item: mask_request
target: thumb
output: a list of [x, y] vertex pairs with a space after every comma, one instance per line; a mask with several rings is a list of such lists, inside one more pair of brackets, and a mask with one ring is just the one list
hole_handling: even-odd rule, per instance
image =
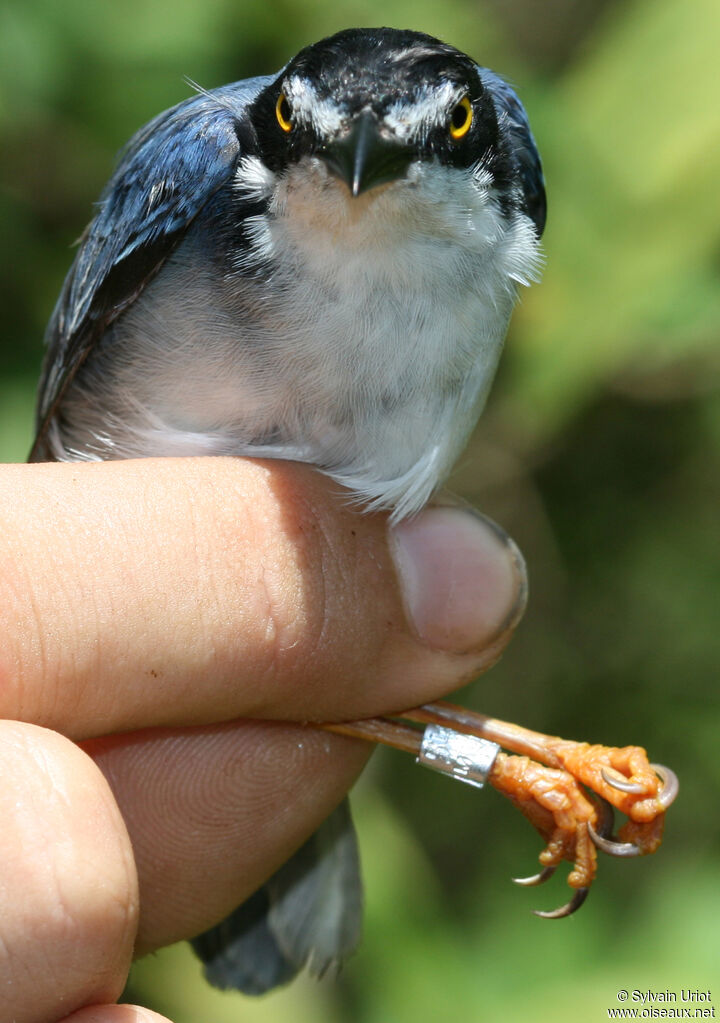
[[0, 652], [0, 716], [39, 723], [77, 739], [152, 726], [187, 726], [252, 716], [290, 720], [346, 719], [405, 709], [451, 691], [493, 662], [507, 642], [524, 606], [525, 572], [518, 550], [497, 528], [472, 511], [454, 507], [429, 507], [412, 520], [390, 527], [386, 515], [361, 515], [332, 481], [304, 465], [225, 458], [207, 458], [1, 467], [14, 498], [0, 512], [0, 631], [6, 639]]

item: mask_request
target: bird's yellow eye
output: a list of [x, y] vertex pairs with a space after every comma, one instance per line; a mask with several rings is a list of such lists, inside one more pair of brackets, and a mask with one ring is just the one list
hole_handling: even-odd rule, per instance
[[278, 123], [284, 132], [288, 133], [293, 129], [292, 118], [292, 112], [287, 98], [284, 93], [280, 93], [276, 105], [276, 115]]
[[470, 129], [473, 118], [473, 110], [469, 99], [466, 95], [454, 108], [451, 114], [448, 127], [450, 136], [454, 141], [458, 141], [464, 137]]

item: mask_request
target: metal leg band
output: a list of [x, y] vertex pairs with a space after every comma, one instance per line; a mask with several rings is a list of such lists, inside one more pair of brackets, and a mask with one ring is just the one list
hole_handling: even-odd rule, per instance
[[417, 762], [435, 771], [445, 774], [478, 788], [482, 788], [501, 748], [498, 744], [475, 736], [460, 733], [440, 725], [430, 724], [425, 728]]

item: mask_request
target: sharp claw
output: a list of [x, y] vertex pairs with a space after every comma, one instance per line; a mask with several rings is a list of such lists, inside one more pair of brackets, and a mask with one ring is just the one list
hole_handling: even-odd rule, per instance
[[614, 811], [612, 805], [606, 800], [601, 797], [597, 797], [595, 804], [599, 814], [597, 835], [603, 838], [608, 839], [612, 834], [614, 826]]
[[595, 831], [591, 823], [588, 822], [587, 827], [589, 835], [595, 846], [607, 854], [617, 857], [632, 857], [642, 855], [642, 850], [636, 845], [632, 843], [624, 843], [615, 840]]
[[582, 906], [589, 892], [589, 887], [582, 887], [576, 890], [571, 900], [563, 906], [551, 911], [544, 911], [532, 910], [535, 915], [544, 919], [554, 919], [563, 918], [569, 916]]
[[679, 782], [677, 776], [671, 769], [659, 764], [650, 764], [652, 768], [661, 779], [663, 783], [662, 789], [657, 798], [662, 807], [666, 810], [670, 806], [677, 796], [679, 789]]
[[605, 767], [601, 768], [601, 774], [605, 782], [612, 787], [618, 790], [626, 793], [642, 795], [646, 793], [646, 788], [640, 784], [628, 781], [618, 774], [611, 775]]
[[556, 865], [545, 866], [538, 874], [523, 878], [512, 878], [513, 883], [522, 886], [536, 886], [544, 883], [553, 875], [556, 870]]

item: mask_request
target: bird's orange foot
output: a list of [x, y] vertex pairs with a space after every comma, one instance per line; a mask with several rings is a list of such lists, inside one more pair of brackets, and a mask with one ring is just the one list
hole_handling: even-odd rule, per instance
[[666, 809], [673, 802], [678, 790], [677, 778], [668, 768], [649, 763], [645, 750], [639, 747], [618, 748], [559, 740], [553, 740], [554, 751], [563, 768], [603, 799], [626, 815], [628, 819], [616, 838], [599, 835], [590, 823], [590, 834], [597, 847], [612, 855], [621, 856], [645, 855], [655, 852], [661, 843]]
[[565, 770], [550, 768], [523, 756], [512, 756], [499, 753], [488, 777], [489, 783], [509, 799], [530, 821], [547, 844], [539, 858], [543, 869], [532, 877], [514, 879], [517, 884], [537, 885], [547, 880], [563, 860], [574, 864], [567, 881], [576, 893], [567, 905], [550, 912], [534, 911], [540, 916], [552, 918], [563, 917], [575, 911], [583, 902], [596, 874], [598, 856], [590, 828], [599, 836], [608, 835], [613, 825], [600, 804], [593, 801], [578, 782]]
[[666, 769], [649, 763], [645, 750], [635, 746], [619, 748], [550, 738], [548, 745], [561, 767], [636, 823], [651, 823], [666, 810], [675, 797], [677, 786], [675, 776]]
[[[546, 882], [563, 859], [573, 864], [567, 883], [577, 891], [568, 904], [550, 912], [535, 911], [538, 916], [556, 918], [569, 915], [581, 906], [596, 875], [598, 849], [615, 856], [635, 856], [654, 852], [661, 845], [665, 814], [665, 801], [671, 802], [678, 788], [675, 776], [664, 768], [653, 768], [648, 762], [644, 751], [636, 747], [617, 749], [560, 740], [563, 768], [555, 768], [540, 764], [526, 756], [498, 755], [488, 779], [495, 789], [510, 799], [539, 832], [547, 844], [539, 858], [543, 870], [529, 878], [513, 879], [519, 884], [534, 885]], [[617, 837], [612, 836], [613, 818], [611, 802], [628, 815], [628, 820]], [[622, 774], [618, 780], [608, 769]]]
[[[445, 703], [422, 706], [408, 715], [417, 722], [432, 722], [491, 741], [520, 756], [499, 754], [488, 780], [523, 812], [548, 843], [539, 859], [544, 868], [539, 873], [518, 883], [539, 884], [548, 879], [562, 859], [574, 864], [567, 881], [577, 891], [570, 903], [551, 913], [538, 915], [554, 917], [568, 915], [581, 905], [597, 871], [597, 849], [614, 856], [635, 856], [653, 853], [661, 845], [665, 812], [677, 795], [678, 781], [672, 770], [650, 763], [644, 749], [637, 747], [616, 748], [564, 740]], [[613, 836], [613, 806], [629, 817], [617, 836]]]
[[[463, 747], [456, 755], [452, 750], [421, 757], [423, 763], [474, 784], [486, 780], [513, 802], [537, 829], [547, 844], [539, 858], [543, 869], [532, 877], [516, 880], [519, 884], [536, 885], [545, 882], [563, 860], [573, 865], [567, 881], [576, 892], [568, 904], [552, 912], [537, 912], [542, 917], [555, 918], [569, 915], [582, 904], [597, 872], [597, 849], [615, 856], [636, 856], [654, 852], [661, 844], [665, 813], [677, 794], [679, 781], [670, 769], [651, 763], [641, 747], [616, 748], [564, 740], [443, 702], [419, 707], [400, 716], [410, 722], [438, 727], [449, 735], [469, 735], [486, 741], [478, 760]], [[388, 744], [420, 755], [423, 745], [423, 734], [411, 725], [396, 719], [376, 719], [325, 726], [329, 730]], [[613, 806], [629, 817], [617, 836], [613, 835]], [[497, 752], [499, 746], [512, 752], [515, 756]], [[441, 768], [428, 760], [443, 761]]]

